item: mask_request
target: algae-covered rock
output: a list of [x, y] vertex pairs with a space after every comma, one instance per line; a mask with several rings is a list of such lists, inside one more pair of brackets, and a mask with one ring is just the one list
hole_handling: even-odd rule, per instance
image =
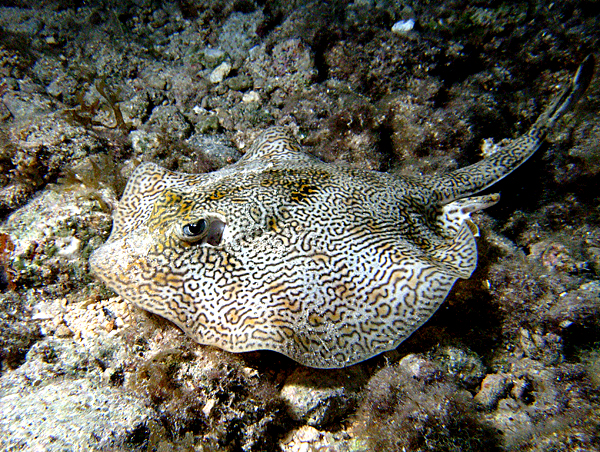
[[362, 386], [366, 383], [366, 377], [360, 368], [354, 368], [348, 371], [329, 371], [317, 373], [305, 368], [298, 368], [285, 381], [281, 391], [281, 397], [286, 402], [290, 415], [293, 419], [314, 427], [321, 427], [340, 420], [356, 406]]
[[141, 427], [151, 418], [152, 411], [139, 396], [106, 386], [97, 387], [86, 378], [51, 383], [31, 390], [26, 394], [3, 394], [0, 398], [0, 409], [3, 414], [0, 423], [3, 433], [0, 437], [0, 446], [8, 450], [15, 450], [19, 448], [36, 449], [51, 451], [81, 451], [122, 447], [127, 441], [132, 432]]

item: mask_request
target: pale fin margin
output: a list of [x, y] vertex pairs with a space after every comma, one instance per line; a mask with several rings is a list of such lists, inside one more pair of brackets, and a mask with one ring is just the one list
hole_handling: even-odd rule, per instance
[[[496, 193], [488, 195], [464, 198], [454, 201], [442, 207], [442, 211], [437, 220], [438, 227], [443, 233], [449, 237], [456, 235], [460, 230], [464, 222], [470, 220], [470, 215], [475, 212], [485, 209], [494, 205], [499, 201], [500, 195]], [[474, 232], [474, 236], [478, 236], [478, 232]]]
[[[301, 149], [297, 142], [287, 129], [281, 126], [274, 126], [267, 129], [259, 135], [245, 154], [234, 166], [242, 166], [248, 162], [253, 161], [269, 161], [274, 163], [283, 161], [294, 160], [309, 158]], [[314, 158], [310, 157], [311, 161]]]
[[429, 259], [434, 263], [436, 267], [447, 274], [457, 278], [468, 279], [476, 268], [478, 256], [476, 243], [474, 237], [474, 232], [477, 232], [477, 228], [469, 219], [463, 222], [461, 229], [453, 239], [441, 245], [428, 250]]

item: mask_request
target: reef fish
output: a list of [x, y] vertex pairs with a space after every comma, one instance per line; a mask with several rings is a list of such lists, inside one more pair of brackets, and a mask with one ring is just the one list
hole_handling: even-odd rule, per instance
[[284, 129], [276, 126], [263, 132], [237, 163], [208, 174], [186, 174], [169, 171], [149, 162], [136, 168], [114, 213], [114, 223], [110, 238], [89, 258], [92, 271], [112, 289], [131, 303], [172, 321], [198, 342], [234, 352], [269, 350], [280, 352], [309, 367], [336, 368], [351, 365], [398, 346], [435, 313], [458, 278], [469, 278], [477, 265], [476, 228], [469, 214], [497, 203], [499, 194], [476, 195], [516, 169], [536, 151], [553, 125], [582, 95], [591, 81], [595, 62], [591, 56], [584, 60], [571, 82], [554, 99], [525, 135], [500, 143], [491, 154], [475, 164], [445, 174], [426, 177], [406, 177], [326, 163], [306, 153]]

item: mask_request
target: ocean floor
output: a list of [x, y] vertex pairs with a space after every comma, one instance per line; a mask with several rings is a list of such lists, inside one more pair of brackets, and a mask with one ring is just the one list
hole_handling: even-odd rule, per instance
[[327, 162], [402, 175], [440, 174], [478, 161], [487, 145], [524, 134], [586, 56], [600, 47], [600, 18], [596, 2], [328, 1], [183, 0], [176, 2], [136, 0], [86, 2], [67, 0], [8, 0], [0, 9], [0, 449], [11, 451], [458, 451], [600, 451], [600, 75], [574, 109], [564, 116], [532, 159], [487, 192], [501, 192], [500, 203], [472, 217], [480, 228], [478, 268], [470, 279], [458, 282], [438, 312], [398, 348], [345, 369], [313, 370], [275, 352], [230, 353], [195, 343], [170, 322], [130, 305], [91, 275], [87, 258], [110, 236], [113, 211], [134, 168], [142, 162], [153, 162], [169, 169], [191, 173], [214, 171], [238, 160], [262, 130], [273, 125], [285, 126], [310, 153]]

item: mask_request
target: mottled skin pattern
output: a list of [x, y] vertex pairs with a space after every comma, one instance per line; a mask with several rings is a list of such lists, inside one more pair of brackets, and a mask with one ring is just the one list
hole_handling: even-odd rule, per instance
[[237, 352], [265, 349], [278, 351], [309, 367], [330, 368], [348, 366], [395, 347], [422, 325], [438, 308], [457, 279], [470, 277], [477, 263], [476, 227], [468, 218], [472, 212], [496, 203], [499, 195], [471, 197], [512, 171], [534, 153], [546, 134], [560, 116], [581, 96], [592, 76], [594, 62], [591, 57], [584, 62], [573, 82], [558, 96], [526, 135], [507, 143], [483, 161], [440, 177], [407, 178], [324, 163], [304, 153], [283, 128], [273, 127], [262, 134], [239, 162], [211, 174], [191, 175], [171, 172], [152, 164], [141, 164], [132, 176], [115, 213], [113, 230], [108, 242], [96, 251], [90, 261], [93, 271], [112, 289], [134, 304], [173, 321], [198, 342]]

